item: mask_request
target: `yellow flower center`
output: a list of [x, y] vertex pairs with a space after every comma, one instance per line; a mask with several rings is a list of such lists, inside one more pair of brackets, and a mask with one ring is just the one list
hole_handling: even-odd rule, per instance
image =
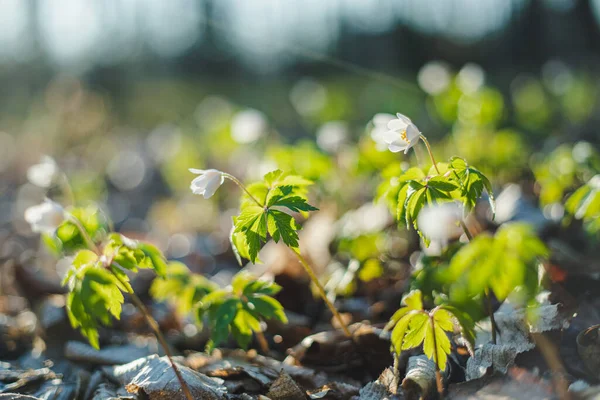
[[406, 129], [402, 131], [401, 130], [400, 135], [402, 140], [408, 143], [410, 143], [410, 141], [407, 137], [407, 133]]

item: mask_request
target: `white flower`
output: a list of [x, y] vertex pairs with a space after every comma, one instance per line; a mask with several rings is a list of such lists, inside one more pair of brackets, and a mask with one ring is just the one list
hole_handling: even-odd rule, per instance
[[195, 174], [200, 175], [194, 179], [191, 184], [190, 188], [194, 194], [203, 195], [205, 199], [212, 197], [218, 188], [223, 184], [224, 180], [224, 176], [222, 172], [214, 169], [204, 170], [190, 168], [189, 171]]
[[48, 233], [52, 234], [65, 219], [66, 219], [65, 212], [61, 205], [46, 198], [43, 203], [27, 208], [24, 215], [25, 220], [30, 224], [33, 231], [41, 233]]
[[384, 140], [384, 135], [388, 130], [387, 125], [390, 121], [395, 119], [394, 115], [386, 113], [379, 113], [374, 116], [372, 120], [373, 128], [370, 134], [371, 138], [375, 141], [377, 149], [380, 151], [385, 151], [387, 148], [387, 144]]
[[41, 159], [40, 163], [33, 165], [28, 169], [27, 173], [27, 177], [30, 182], [35, 185], [43, 188], [47, 188], [51, 186], [55, 180], [58, 174], [59, 170], [57, 165], [53, 158], [44, 155]]
[[388, 130], [382, 136], [383, 141], [387, 144], [389, 150], [393, 152], [398, 152], [404, 150], [405, 155], [410, 148], [416, 145], [419, 139], [421, 134], [417, 127], [412, 122], [409, 118], [397, 112], [398, 119], [394, 119], [388, 122], [387, 126]]
[[451, 239], [458, 237], [462, 234], [462, 230], [459, 224], [462, 218], [462, 210], [460, 205], [455, 202], [449, 202], [447, 203], [437, 204], [424, 207], [420, 212], [417, 220], [419, 229], [425, 237], [435, 241], [440, 241], [444, 243]]

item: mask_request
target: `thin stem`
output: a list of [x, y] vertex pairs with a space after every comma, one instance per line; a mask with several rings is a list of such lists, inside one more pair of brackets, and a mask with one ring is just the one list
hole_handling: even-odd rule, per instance
[[239, 187], [243, 190], [244, 190], [247, 195], [260, 207], [265, 207], [263, 206], [265, 205], [260, 202], [250, 193], [246, 187], [242, 182], [232, 175], [222, 172], [223, 176], [228, 179], [232, 181]]
[[490, 318], [491, 327], [492, 343], [495, 344], [497, 343], [497, 326], [492, 306], [492, 301], [490, 293], [488, 288], [486, 288], [484, 293], [487, 310], [488, 314]]
[[[173, 360], [171, 351], [162, 333], [158, 324], [140, 299], [118, 275], [113, 273], [113, 274], [126, 289], [136, 307], [143, 314], [158, 340], [166, 355], [177, 378], [187, 399], [190, 400], [194, 400], [190, 390], [181, 373]], [[112, 262], [119, 267], [122, 268], [118, 263]]]
[[270, 351], [268, 343], [262, 331], [258, 331], [256, 332], [255, 332], [257, 340], [263, 354], [268, 355], [269, 351]]
[[326, 304], [340, 325], [346, 336], [350, 338], [354, 338], [353, 337], [346, 324], [336, 308], [327, 297], [325, 290], [319, 281], [316, 275], [310, 266], [301, 254], [297, 252], [292, 250], [297, 257], [303, 267], [317, 288], [320, 296]]
[[558, 349], [556, 347], [543, 333], [531, 333], [532, 337], [538, 348], [552, 372], [552, 378], [554, 382], [556, 392], [558, 393], [560, 399], [565, 400], [571, 399], [571, 395], [568, 389], [568, 382], [565, 377], [567, 373], [561, 361]]
[[60, 188], [66, 198], [69, 205], [74, 205], [75, 203], [75, 198], [74, 193], [67, 177], [65, 173], [63, 172], [60, 177]]
[[459, 222], [463, 231], [468, 239], [469, 241], [469, 242], [473, 240], [473, 237], [466, 224], [464, 220], [461, 218]]
[[[484, 292], [485, 301], [488, 315], [489, 315], [491, 326], [492, 343], [495, 344], [497, 343], [497, 325], [494, 314], [492, 306], [492, 301], [490, 292], [487, 287]], [[466, 224], [464, 220], [460, 218], [460, 224], [463, 230], [469, 241], [473, 241], [473, 237]]]
[[89, 249], [93, 251], [98, 254], [102, 253], [98, 247], [93, 241], [89, 235], [87, 231], [78, 219], [74, 216], [70, 214], [69, 215], [69, 221], [73, 223], [76, 226], [87, 245]]
[[[443, 398], [444, 388], [441, 374], [438, 363], [437, 344], [436, 337], [433, 333], [433, 342], [434, 348], [433, 355], [435, 367], [436, 383], [437, 390], [440, 398]], [[435, 323], [432, 312], [429, 316], [432, 327], [435, 333]]]
[[430, 145], [428, 141], [425, 136], [421, 134], [420, 137], [423, 141], [425, 144], [431, 160], [436, 171], [440, 176], [441, 174], [438, 168]]

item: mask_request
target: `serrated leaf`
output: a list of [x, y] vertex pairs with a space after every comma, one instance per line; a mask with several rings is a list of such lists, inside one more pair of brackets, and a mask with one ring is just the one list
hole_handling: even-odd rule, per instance
[[397, 354], [401, 353], [410, 322], [412, 318], [420, 312], [416, 310], [411, 310], [404, 308], [406, 311], [397, 321], [391, 334], [391, 342]]
[[256, 313], [263, 318], [268, 319], [275, 319], [283, 323], [287, 323], [288, 320], [285, 314], [283, 306], [275, 299], [269, 296], [265, 295], [255, 295], [248, 299], [248, 305], [251, 310]]
[[487, 177], [477, 169], [469, 166], [465, 160], [459, 157], [452, 157], [450, 165], [450, 170], [451, 174], [456, 180], [461, 189], [461, 195], [465, 211], [470, 211], [476, 205], [477, 201], [481, 196], [484, 190], [488, 193], [490, 208], [495, 218], [495, 200], [491, 183]]
[[274, 295], [281, 291], [281, 286], [271, 281], [266, 280], [262, 279], [258, 279], [248, 283], [243, 290], [243, 296], [250, 296], [255, 294], [259, 294]]
[[424, 341], [429, 320], [429, 316], [423, 313], [416, 314], [410, 319], [408, 331], [404, 339], [402, 346], [402, 350], [405, 350], [417, 347]]
[[413, 290], [407, 294], [403, 299], [402, 301], [409, 309], [414, 310], [423, 310], [422, 295], [420, 290]]
[[299, 244], [298, 242], [299, 238], [297, 231], [299, 227], [292, 216], [281, 211], [275, 210], [269, 210], [268, 215], [268, 231], [275, 242], [279, 242], [281, 240], [289, 247], [294, 248], [298, 248]]

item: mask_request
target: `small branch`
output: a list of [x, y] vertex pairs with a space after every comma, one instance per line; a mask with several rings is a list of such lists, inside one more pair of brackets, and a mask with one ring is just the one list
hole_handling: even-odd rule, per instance
[[[188, 386], [175, 363], [173, 360], [173, 356], [156, 320], [152, 317], [150, 313], [143, 303], [133, 291], [128, 289], [127, 291], [138, 310], [142, 313], [153, 331], [165, 353], [178, 380], [187, 399], [188, 400], [194, 400], [194, 399]], [[125, 288], [128, 288], [124, 281], [117, 275], [113, 273], [113, 274]], [[120, 268], [124, 268], [119, 265], [115, 263]]]
[[441, 174], [438, 168], [430, 145], [428, 141], [425, 136], [421, 134], [420, 137], [423, 141], [425, 144], [431, 160], [436, 171], [440, 176]]
[[326, 304], [340, 325], [346, 336], [352, 339], [353, 337], [346, 324], [336, 308], [330, 301], [327, 296], [325, 290], [319, 281], [316, 275], [310, 266], [306, 261], [303, 256], [296, 251], [292, 250], [297, 257], [303, 267], [317, 288], [320, 296]]

